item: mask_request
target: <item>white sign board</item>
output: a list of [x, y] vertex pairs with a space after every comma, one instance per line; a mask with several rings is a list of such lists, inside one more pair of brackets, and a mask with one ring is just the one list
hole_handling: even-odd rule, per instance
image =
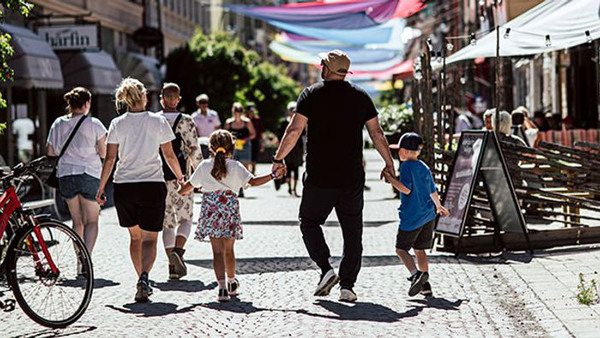
[[69, 25], [67, 26], [58, 26], [38, 27], [38, 35], [48, 42], [51, 47], [56, 50], [68, 50], [91, 49], [99, 48], [98, 33], [98, 29], [97, 25]]

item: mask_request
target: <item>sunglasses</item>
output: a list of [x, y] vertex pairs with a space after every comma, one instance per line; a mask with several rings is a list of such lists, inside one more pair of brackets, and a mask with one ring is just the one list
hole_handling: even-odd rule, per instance
[[207, 104], [210, 102], [206, 101], [202, 100], [204, 101], [198, 101], [199, 104]]
[[235, 109], [234, 112], [242, 112], [245, 110], [241, 109]]

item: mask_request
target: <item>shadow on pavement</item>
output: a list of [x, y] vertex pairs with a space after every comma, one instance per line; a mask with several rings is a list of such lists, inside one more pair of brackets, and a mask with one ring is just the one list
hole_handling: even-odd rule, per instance
[[410, 299], [409, 302], [420, 304], [430, 308], [433, 308], [443, 310], [458, 310], [460, 305], [463, 303], [464, 299], [459, 299], [453, 302], [450, 301], [444, 298], [431, 297], [426, 299]]
[[14, 338], [24, 338], [43, 337], [47, 338], [56, 337], [64, 337], [83, 334], [93, 331], [98, 328], [94, 326], [82, 326], [74, 325], [64, 329], [48, 329], [36, 331], [31, 333], [17, 336]]
[[292, 312], [296, 312], [293, 310], [282, 310], [259, 308], [255, 307], [252, 302], [241, 301], [236, 297], [232, 297], [230, 302], [223, 303], [217, 302], [213, 302], [205, 304], [199, 305], [202, 307], [215, 310], [224, 311], [243, 314], [250, 314], [263, 311], [271, 311]]
[[207, 285], [205, 285], [202, 281], [196, 280], [171, 280], [167, 282], [157, 283], [153, 283], [152, 286], [162, 291], [170, 291], [191, 292], [189, 293], [197, 292], [214, 289], [218, 286], [217, 282], [213, 282]]
[[[308, 257], [263, 257], [259, 258], [242, 258], [236, 260], [236, 273], [241, 274], [252, 274], [281, 272], [318, 270], [316, 264]], [[397, 256], [393, 255], [385, 256], [364, 256], [362, 259], [362, 268], [371, 267], [400, 266], [402, 264]], [[196, 266], [208, 269], [212, 269], [212, 260], [186, 260], [186, 263]], [[453, 259], [448, 260], [448, 257], [439, 257], [433, 256], [429, 258], [431, 264], [457, 263], [457, 259]], [[339, 267], [341, 257], [332, 257], [330, 261], [335, 268]], [[487, 264], [498, 264], [498, 262], [488, 262], [485, 258], [476, 263]]]
[[[295, 220], [260, 220], [258, 221], [244, 221], [241, 223], [245, 226], [249, 225], [272, 226], [299, 226], [299, 221]], [[370, 227], [379, 227], [391, 223], [396, 223], [398, 220], [385, 220], [383, 221], [364, 221], [363, 226], [367, 228]], [[339, 227], [340, 223], [336, 221], [328, 221], [322, 226], [329, 227]]]
[[110, 280], [102, 278], [95, 278], [94, 281], [94, 289], [98, 289], [107, 287], [111, 287], [120, 285], [120, 283]]
[[138, 315], [141, 317], [159, 317], [174, 314], [188, 313], [201, 304], [194, 304], [190, 306], [182, 308], [178, 308], [177, 304], [158, 302], [149, 302], [147, 303], [133, 303], [125, 304], [122, 308], [111, 305], [104, 305], [107, 307], [114, 310], [127, 314], [131, 314]]
[[423, 310], [423, 306], [414, 307], [405, 312], [401, 313], [395, 311], [385, 306], [369, 302], [339, 303], [326, 300], [318, 300], [316, 304], [337, 315], [327, 315], [305, 312], [305, 314], [310, 316], [337, 320], [360, 321], [385, 322], [388, 323], [395, 322], [404, 318], [415, 317]]

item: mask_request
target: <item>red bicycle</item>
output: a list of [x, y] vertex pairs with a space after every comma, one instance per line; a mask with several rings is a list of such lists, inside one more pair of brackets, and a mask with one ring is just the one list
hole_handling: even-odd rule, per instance
[[[63, 328], [77, 321], [85, 312], [90, 302], [93, 290], [93, 270], [90, 255], [84, 243], [72, 229], [63, 223], [53, 219], [48, 215], [36, 215], [30, 210], [24, 209], [15, 190], [15, 181], [26, 180], [41, 169], [49, 166], [43, 157], [25, 165], [20, 164], [13, 168], [12, 173], [0, 178], [2, 193], [0, 197], [0, 274], [4, 274], [17, 302], [26, 315], [39, 324], [53, 328]], [[6, 311], [14, 310], [14, 300], [0, 301], [0, 308]]]

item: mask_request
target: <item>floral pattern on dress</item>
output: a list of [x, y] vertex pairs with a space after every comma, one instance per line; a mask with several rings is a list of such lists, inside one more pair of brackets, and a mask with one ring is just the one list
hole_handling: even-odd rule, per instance
[[202, 194], [203, 198], [198, 226], [195, 234], [195, 238], [200, 241], [208, 241], [212, 238], [233, 238], [238, 240], [243, 238], [243, 230], [241, 224], [241, 220], [239, 208], [239, 201], [237, 195], [230, 190], [221, 190]]

